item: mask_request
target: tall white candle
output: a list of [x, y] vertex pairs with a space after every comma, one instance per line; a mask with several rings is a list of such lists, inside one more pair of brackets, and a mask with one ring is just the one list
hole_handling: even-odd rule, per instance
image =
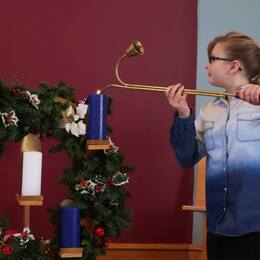
[[22, 175], [22, 188], [21, 195], [24, 196], [40, 196], [41, 194], [41, 185], [42, 165], [42, 153], [37, 151], [29, 151], [27, 152], [23, 152], [23, 156]]

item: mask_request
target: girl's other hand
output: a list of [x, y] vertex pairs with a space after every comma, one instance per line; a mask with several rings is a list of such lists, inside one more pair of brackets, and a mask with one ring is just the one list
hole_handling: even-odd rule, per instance
[[260, 87], [259, 85], [251, 84], [245, 87], [240, 90], [239, 91], [237, 95], [239, 96], [239, 98], [252, 104], [256, 105], [260, 105]]

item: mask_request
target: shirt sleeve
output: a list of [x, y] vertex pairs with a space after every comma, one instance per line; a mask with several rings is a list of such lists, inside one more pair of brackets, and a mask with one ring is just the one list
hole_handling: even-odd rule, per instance
[[201, 136], [197, 136], [195, 124], [195, 115], [193, 111], [188, 118], [183, 119], [179, 118], [177, 113], [175, 113], [174, 118], [174, 122], [170, 130], [170, 139], [171, 145], [175, 153], [177, 160], [181, 166], [185, 168], [190, 167], [197, 163], [202, 157], [206, 155], [206, 151], [204, 143]]

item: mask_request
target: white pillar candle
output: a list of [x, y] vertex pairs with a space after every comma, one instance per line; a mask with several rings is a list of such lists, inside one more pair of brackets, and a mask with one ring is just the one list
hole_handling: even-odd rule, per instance
[[24, 196], [40, 196], [41, 194], [41, 185], [42, 165], [42, 153], [37, 151], [29, 151], [27, 152], [23, 152], [23, 156], [22, 175], [22, 188], [21, 195]]

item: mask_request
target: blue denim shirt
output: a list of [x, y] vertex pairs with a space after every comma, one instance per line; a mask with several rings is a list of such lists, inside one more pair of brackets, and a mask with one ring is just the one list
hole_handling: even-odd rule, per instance
[[260, 106], [256, 106], [235, 98], [231, 100], [230, 105], [224, 98], [217, 98], [202, 108], [196, 121], [193, 113], [187, 119], [180, 119], [175, 115], [174, 123], [170, 132], [170, 140], [178, 161], [184, 167], [189, 167], [193, 165], [204, 156], [207, 155], [206, 184], [207, 231], [211, 233], [229, 236], [238, 236], [252, 232], [260, 231]]

